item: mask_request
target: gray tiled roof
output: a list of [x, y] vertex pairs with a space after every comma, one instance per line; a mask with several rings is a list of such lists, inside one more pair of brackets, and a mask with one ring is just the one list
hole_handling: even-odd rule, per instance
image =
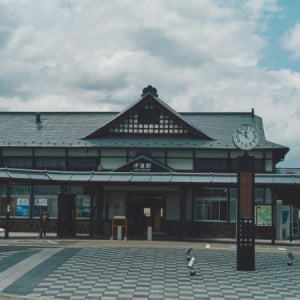
[[179, 113], [181, 117], [194, 127], [214, 140], [202, 140], [198, 138], [178, 137], [174, 136], [160, 137], [104, 137], [97, 139], [82, 139], [99, 128], [115, 117], [119, 113], [113, 112], [41, 112], [41, 124], [36, 123], [36, 114], [33, 112], [0, 112], [0, 147], [135, 147], [172, 148], [179, 148], [194, 149], [198, 148], [213, 149], [230, 149], [235, 148], [232, 141], [232, 134], [237, 127], [242, 124], [251, 124], [256, 127], [260, 135], [260, 140], [257, 148], [280, 150], [286, 153], [289, 148], [266, 140], [265, 137], [261, 118], [250, 113]]

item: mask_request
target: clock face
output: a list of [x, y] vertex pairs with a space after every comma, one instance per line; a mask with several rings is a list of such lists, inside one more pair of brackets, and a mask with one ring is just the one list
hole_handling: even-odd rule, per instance
[[252, 126], [247, 124], [243, 124], [234, 132], [233, 137], [233, 141], [236, 146], [240, 149], [244, 150], [248, 150], [252, 149], [258, 144], [259, 140], [259, 136], [256, 130]]

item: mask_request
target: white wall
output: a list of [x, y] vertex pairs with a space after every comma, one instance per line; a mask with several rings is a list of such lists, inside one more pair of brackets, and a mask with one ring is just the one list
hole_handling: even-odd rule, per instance
[[167, 162], [168, 167], [178, 170], [193, 170], [193, 159], [183, 159], [173, 158], [169, 158], [168, 157]]

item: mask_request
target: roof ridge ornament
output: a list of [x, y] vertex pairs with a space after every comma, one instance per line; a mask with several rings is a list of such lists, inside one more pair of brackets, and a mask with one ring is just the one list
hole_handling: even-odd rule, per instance
[[149, 93], [156, 97], [158, 97], [157, 89], [151, 85], [148, 85], [148, 86], [144, 88], [141, 96], [143, 97], [144, 96]]

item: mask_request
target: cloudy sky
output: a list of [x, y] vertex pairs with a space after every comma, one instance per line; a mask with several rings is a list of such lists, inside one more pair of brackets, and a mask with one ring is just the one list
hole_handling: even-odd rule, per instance
[[267, 138], [272, 141], [290, 147], [290, 151], [281, 167], [300, 167], [300, 1], [294, 0], [100, 0], [0, 0], [0, 111], [120, 111], [139, 97], [143, 88], [149, 84], [157, 87], [160, 98], [178, 111], [229, 112], [251, 111], [253, 107], [256, 114], [263, 118]]

